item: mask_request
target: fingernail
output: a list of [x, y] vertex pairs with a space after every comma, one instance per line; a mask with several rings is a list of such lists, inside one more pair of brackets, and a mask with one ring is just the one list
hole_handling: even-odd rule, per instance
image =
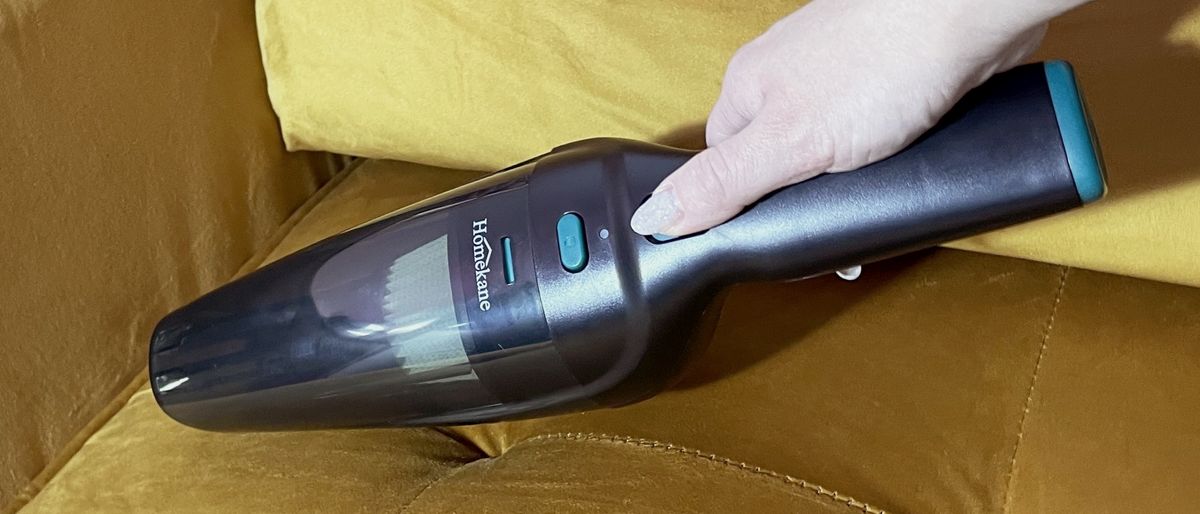
[[631, 228], [639, 234], [648, 235], [661, 233], [677, 220], [680, 213], [674, 194], [670, 189], [664, 189], [655, 193], [635, 211], [630, 223]]

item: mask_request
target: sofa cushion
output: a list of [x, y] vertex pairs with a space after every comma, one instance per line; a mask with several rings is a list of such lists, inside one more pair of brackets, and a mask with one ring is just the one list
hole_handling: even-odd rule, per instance
[[203, 432], [179, 425], [160, 411], [149, 389], [142, 389], [129, 400], [128, 404], [89, 440], [77, 454], [23, 512], [387, 512], [412, 500], [426, 485], [457, 467], [480, 457], [480, 453], [434, 430], [356, 430], [333, 434], [321, 432], [293, 433], [223, 434]]
[[156, 321], [169, 310], [228, 279], [249, 256], [266, 245], [268, 236], [337, 169], [339, 163], [320, 154], [285, 152], [267, 97], [251, 6], [244, 2], [130, 0], [110, 3], [0, 0], [0, 315], [0, 512], [34, 491], [25, 487], [48, 467], [53, 469], [64, 447], [144, 368], [148, 337]]
[[[272, 101], [291, 149], [316, 149], [491, 171], [573, 140], [597, 136], [617, 136], [701, 146], [703, 120], [716, 97], [727, 59], [737, 48], [803, 2], [779, 0], [752, 4], [731, 0], [648, 2], [476, 2], [468, 8], [444, 0], [307, 2], [294, 0], [258, 0], [258, 24]], [[1193, 142], [1200, 110], [1193, 91], [1200, 80], [1200, 9], [1175, 0], [1093, 2], [1055, 21], [1036, 59], [1062, 58], [1074, 62], [1096, 124], [1110, 172], [1110, 198], [1091, 208], [956, 243], [953, 247], [1200, 286], [1200, 268], [1192, 261], [1200, 246], [1200, 148]]]
[[712, 454], [662, 442], [599, 434], [574, 433], [570, 434], [548, 434], [523, 440], [500, 456], [471, 463], [431, 485], [406, 507], [406, 512], [492, 512], [496, 513], [533, 512], [686, 512], [703, 513], [750, 512], [762, 513], [781, 512], [865, 514], [883, 512], [877, 507], [813, 483]]
[[[798, 282], [747, 284], [736, 287], [726, 300], [710, 346], [675, 388], [633, 406], [547, 418], [441, 430], [441, 436], [426, 429], [358, 430], [281, 434], [211, 434], [176, 426], [160, 412], [146, 391], [139, 393], [96, 435], [30, 505], [28, 512], [160, 510], [243, 510], [288, 512], [310, 505], [325, 511], [378, 510], [376, 500], [418, 511], [542, 512], [604, 510], [797, 510], [841, 512], [1176, 511], [1200, 501], [1188, 472], [1200, 458], [1194, 429], [1200, 387], [1200, 289], [953, 250], [935, 250], [872, 265], [853, 284], [827, 277]], [[408, 202], [477, 177], [471, 173], [371, 160], [344, 177], [265, 258], [274, 259]]]

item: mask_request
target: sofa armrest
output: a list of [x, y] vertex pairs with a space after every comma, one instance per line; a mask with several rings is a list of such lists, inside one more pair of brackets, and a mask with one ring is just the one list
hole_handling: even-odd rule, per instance
[[32, 2], [0, 0], [0, 167], [4, 183], [0, 190], [0, 349], [0, 511], [13, 506], [23, 490], [106, 405], [142, 373], [149, 334], [160, 315], [227, 279], [282, 221], [333, 174], [340, 160], [327, 154], [285, 152], [267, 96], [256, 40], [253, 2], [132, 0], [119, 2]]

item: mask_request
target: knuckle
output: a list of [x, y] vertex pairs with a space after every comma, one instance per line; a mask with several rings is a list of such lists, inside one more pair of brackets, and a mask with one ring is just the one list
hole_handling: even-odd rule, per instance
[[729, 72], [740, 71], [747, 71], [757, 61], [758, 47], [762, 45], [759, 39], [755, 39], [738, 48], [730, 58], [726, 74], [728, 78]]
[[807, 116], [792, 109], [788, 115], [767, 123], [764, 129], [765, 139], [772, 142], [772, 148], [766, 148], [762, 150], [788, 164], [785, 168], [785, 175], [781, 178], [783, 183], [795, 183], [831, 169], [836, 158], [833, 133], [827, 128], [827, 123], [822, 116]]
[[835, 165], [836, 153], [836, 147], [834, 135], [824, 122], [820, 122], [812, 129], [807, 131], [800, 146], [803, 153], [807, 158], [803, 167], [810, 171], [817, 172], [825, 172]]
[[763, 53], [758, 49], [759, 43], [757, 39], [738, 49], [729, 60], [722, 78], [722, 88], [739, 92], [752, 89], [760, 80], [760, 72], [764, 60]]

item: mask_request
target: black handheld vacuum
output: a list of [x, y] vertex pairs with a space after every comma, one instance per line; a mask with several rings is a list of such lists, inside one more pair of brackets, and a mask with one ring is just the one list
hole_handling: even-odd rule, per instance
[[1105, 189], [1101, 160], [1071, 68], [1063, 61], [1025, 65], [997, 75], [968, 94], [938, 125], [899, 154], [858, 171], [826, 175], [778, 190], [722, 225], [696, 235], [663, 241], [638, 235], [628, 227], [632, 213], [661, 180], [692, 156], [693, 152], [626, 140], [596, 139], [577, 142], [315, 244], [218, 289], [163, 318], [153, 334], [149, 356], [151, 386], [160, 405], [174, 419], [195, 427], [217, 430], [262, 430], [476, 423], [628, 404], [650, 397], [671, 383], [702, 343], [693, 335], [704, 311], [719, 290], [739, 281], [795, 279], [828, 273], [1077, 207], [1102, 197]]

